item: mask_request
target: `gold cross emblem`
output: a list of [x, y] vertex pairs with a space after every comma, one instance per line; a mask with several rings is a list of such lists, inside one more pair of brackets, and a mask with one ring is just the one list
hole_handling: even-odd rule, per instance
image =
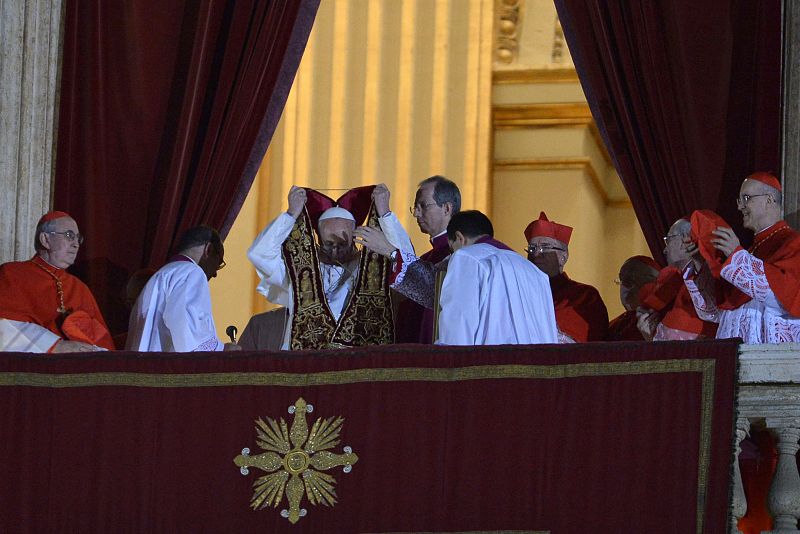
[[340, 442], [339, 437], [344, 420], [341, 416], [317, 419], [309, 432], [305, 413], [311, 413], [314, 408], [301, 397], [287, 410], [295, 416], [290, 430], [282, 417], [279, 421], [267, 417], [266, 422], [260, 418], [256, 420], [257, 444], [264, 452], [251, 457], [247, 447], [233, 461], [243, 475], [249, 474], [249, 467], [255, 467], [267, 473], [254, 481], [254, 491], [250, 505], [255, 511], [270, 505], [276, 508], [282, 500], [285, 491], [290, 508], [281, 510], [281, 515], [294, 524], [308, 512], [300, 507], [304, 492], [311, 504], [322, 504], [326, 506], [334, 506], [336, 502], [335, 477], [323, 472], [342, 465], [344, 473], [349, 473], [359, 457], [347, 446], [343, 448], [343, 455], [330, 452]]

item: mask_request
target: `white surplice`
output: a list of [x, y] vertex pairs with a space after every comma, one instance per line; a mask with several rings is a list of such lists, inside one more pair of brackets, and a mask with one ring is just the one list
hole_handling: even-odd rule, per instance
[[[291, 337], [291, 323], [293, 316], [293, 296], [291, 284], [282, 254], [282, 244], [288, 238], [296, 221], [292, 216], [284, 212], [262, 231], [251, 246], [247, 254], [249, 259], [256, 269], [260, 280], [257, 291], [266, 297], [268, 301], [288, 308], [288, 314], [283, 343], [281, 348], [285, 350], [289, 348]], [[320, 263], [320, 273], [329, 308], [335, 320], [339, 319], [358, 274], [358, 262], [354, 263], [349, 269], [338, 265]], [[390, 243], [401, 251], [413, 253], [413, 244], [397, 218], [391, 211], [378, 219], [381, 229]]]
[[142, 291], [130, 316], [126, 346], [126, 350], [143, 351], [184, 352], [201, 351], [221, 351], [225, 344], [217, 338], [215, 325], [213, 320], [209, 285], [205, 273], [200, 266], [189, 258], [185, 259], [189, 261], [173, 261], [164, 266], [151, 277]]
[[47, 353], [61, 338], [49, 330], [37, 324], [32, 323], [0, 318], [0, 352], [18, 352]]
[[765, 274], [763, 261], [744, 250], [738, 250], [731, 255], [729, 263], [722, 268], [720, 276], [752, 298], [750, 301], [732, 310], [718, 309], [714, 297], [707, 291], [701, 291], [691, 277], [694, 273], [690, 269], [684, 274], [684, 279], [699, 317], [704, 320], [719, 323], [716, 337], [720, 339], [740, 337], [747, 344], [800, 342], [800, 318], [791, 316], [783, 307], [775, 295]]
[[548, 276], [516, 252], [499, 248], [487, 243], [478, 243], [461, 248], [451, 255], [441, 291], [437, 344], [458, 345], [483, 345], [557, 343], [558, 339], [553, 300]]

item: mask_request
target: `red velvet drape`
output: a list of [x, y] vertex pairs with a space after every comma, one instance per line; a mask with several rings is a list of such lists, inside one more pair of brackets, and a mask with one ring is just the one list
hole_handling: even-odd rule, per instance
[[[200, 532], [342, 534], [360, 532], [550, 532], [554, 534], [727, 533], [733, 443], [737, 339], [687, 342], [424, 348], [408, 345], [275, 354], [253, 353], [136, 354], [56, 355], [37, 359], [20, 353], [0, 355], [0, 532]], [[304, 417], [309, 430], [318, 419], [344, 418], [340, 434], [327, 452], [340, 455], [348, 445], [359, 458], [349, 473], [312, 462], [313, 468], [334, 478], [335, 506], [314, 504], [303, 494], [299, 505], [308, 512], [294, 526], [279, 513], [288, 506], [285, 491], [278, 494], [277, 506], [255, 511], [249, 508], [258, 478], [283, 467], [252, 468], [243, 476], [233, 461], [246, 446], [253, 458], [267, 449], [256, 433], [256, 419], [285, 420], [294, 445], [309, 450], [304, 431], [295, 434], [295, 414], [286, 410], [301, 397], [314, 409]]]
[[661, 258], [665, 232], [676, 219], [698, 208], [713, 208], [739, 231], [741, 220], [734, 203], [742, 179], [754, 170], [780, 170], [781, 4], [779, 0], [721, 0], [699, 3], [692, 0], [660, 1], [554, 0], [588, 103], [627, 191], [653, 255]]
[[122, 288], [131, 272], [143, 266], [160, 267], [181, 231], [203, 222], [227, 232], [241, 206], [279, 118], [311, 28], [320, 0], [172, 0], [116, 2], [69, 0], [66, 9], [54, 207], [71, 212], [87, 237], [77, 269], [93, 290], [113, 332], [125, 329], [128, 317], [121, 301]]

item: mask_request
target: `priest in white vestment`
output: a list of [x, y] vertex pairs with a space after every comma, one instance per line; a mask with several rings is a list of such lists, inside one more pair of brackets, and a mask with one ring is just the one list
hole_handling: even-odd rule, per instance
[[188, 230], [181, 238], [177, 247], [180, 252], [172, 258], [150, 278], [138, 298], [130, 316], [126, 350], [135, 351], [191, 352], [201, 351], [241, 350], [239, 346], [231, 343], [225, 343], [217, 338], [212, 312], [209, 282], [224, 265], [224, 249], [219, 234], [213, 229], [206, 226], [199, 226]]
[[440, 296], [437, 344], [456, 345], [483, 345], [557, 343], [558, 339], [553, 301], [548, 276], [524, 258], [499, 241], [493, 239], [493, 228], [488, 218], [479, 211], [469, 210], [456, 213], [448, 224], [448, 237], [453, 253], [450, 257]]
[[[288, 312], [284, 338], [280, 348], [287, 351], [290, 347], [294, 307], [293, 288], [282, 253], [282, 246], [289, 236], [306, 204], [308, 194], [304, 188], [292, 186], [288, 195], [288, 210], [282, 213], [259, 234], [248, 251], [248, 258], [254, 266], [260, 279], [257, 291], [266, 297], [268, 301], [287, 308]], [[324, 295], [333, 318], [338, 321], [345, 307], [358, 275], [359, 257], [353, 243], [353, 234], [356, 224], [354, 215], [342, 207], [336, 206], [326, 210], [319, 216], [317, 229], [319, 237], [319, 266]], [[381, 229], [396, 248], [413, 253], [413, 245], [395, 214], [389, 210], [389, 192], [385, 185], [381, 184], [374, 188], [372, 195]]]

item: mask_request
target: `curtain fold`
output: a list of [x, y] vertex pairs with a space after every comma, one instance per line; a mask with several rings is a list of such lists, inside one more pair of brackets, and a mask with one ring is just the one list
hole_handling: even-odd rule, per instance
[[755, 170], [780, 170], [781, 1], [730, 0], [699, 4], [688, 0], [656, 2], [589, 0], [554, 0], [585, 93], [596, 122], [628, 194], [653, 255], [663, 260], [661, 239], [672, 222], [698, 208], [713, 208], [740, 232], [742, 223], [734, 202], [742, 179]]
[[226, 1], [213, 0], [110, 3], [74, 0], [67, 2], [59, 118], [60, 124], [55, 181], [55, 208], [71, 212], [88, 238], [77, 271], [93, 290], [113, 331], [125, 330], [128, 321], [121, 291], [129, 274], [141, 267], [159, 268], [168, 257], [178, 236], [189, 227], [205, 222], [227, 233], [243, 202], [278, 121], [305, 46], [320, 0]]

